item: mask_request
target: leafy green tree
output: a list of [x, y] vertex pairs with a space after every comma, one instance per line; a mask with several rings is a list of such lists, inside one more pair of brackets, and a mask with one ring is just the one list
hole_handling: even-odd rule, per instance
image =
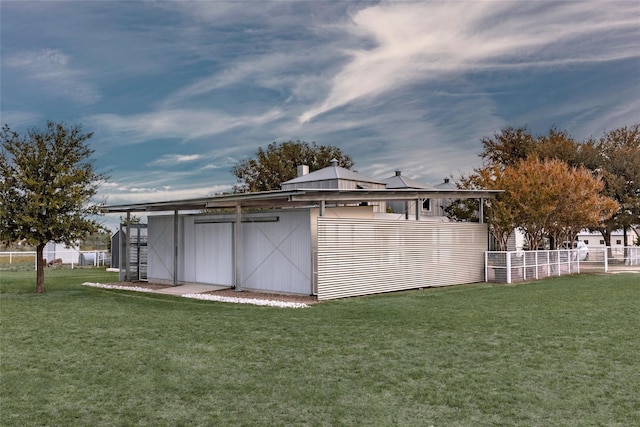
[[543, 160], [560, 160], [573, 167], [585, 166], [591, 169], [597, 157], [593, 140], [582, 142], [576, 141], [567, 131], [552, 127], [547, 134], [534, 136], [524, 127], [517, 128], [507, 127], [496, 133], [492, 138], [486, 137], [480, 140], [484, 148], [479, 157], [484, 159], [485, 165], [502, 167], [513, 166], [519, 162], [533, 156]]
[[525, 159], [534, 152], [536, 141], [526, 127], [515, 128], [511, 127], [506, 127], [499, 132], [495, 133], [493, 137], [485, 137], [480, 140], [484, 148], [480, 155], [487, 165], [494, 166], [504, 167], [516, 164], [520, 161]]
[[350, 155], [344, 154], [340, 148], [329, 145], [317, 145], [314, 141], [310, 144], [303, 141], [289, 141], [278, 144], [276, 141], [268, 145], [266, 149], [259, 148], [254, 158], [242, 161], [235, 165], [231, 171], [238, 181], [234, 188], [235, 193], [253, 192], [279, 190], [282, 182], [295, 178], [297, 174], [297, 167], [301, 165], [308, 165], [310, 172], [329, 166], [331, 160], [336, 159], [341, 167], [349, 169], [355, 164]]
[[625, 243], [627, 230], [634, 226], [640, 225], [640, 123], [629, 127], [622, 127], [608, 132], [595, 144], [592, 168], [602, 174], [605, 184], [604, 193], [619, 203], [619, 209], [612, 218], [597, 229], [602, 233], [607, 246], [611, 246], [611, 232], [621, 228], [625, 234]]
[[0, 240], [8, 243], [23, 239], [36, 247], [37, 259], [36, 292], [41, 293], [45, 291], [43, 250], [48, 241], [54, 241], [70, 245], [101, 229], [100, 224], [90, 216], [100, 214], [102, 203], [91, 203], [99, 185], [107, 176], [95, 172], [89, 157], [94, 153], [85, 142], [92, 137], [92, 133], [83, 133], [79, 125], [72, 126], [48, 121], [45, 130], [31, 129], [24, 136], [11, 130], [8, 125], [2, 127], [0, 149]]

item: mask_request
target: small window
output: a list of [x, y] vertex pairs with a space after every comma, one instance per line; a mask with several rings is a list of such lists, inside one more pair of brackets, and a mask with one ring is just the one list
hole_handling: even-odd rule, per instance
[[604, 240], [600, 240], [600, 244], [603, 245], [605, 244], [605, 241]]
[[430, 211], [430, 199], [423, 199], [422, 204], [422, 210], [425, 211]]
[[619, 245], [623, 244], [622, 243], [622, 241], [618, 239], [617, 241], [616, 239], [616, 244]]
[[584, 240], [585, 245], [588, 245], [589, 244], [589, 240]]

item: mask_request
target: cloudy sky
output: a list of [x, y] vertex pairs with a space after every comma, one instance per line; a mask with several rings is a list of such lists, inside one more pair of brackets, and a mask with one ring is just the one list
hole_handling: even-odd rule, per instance
[[273, 141], [302, 140], [339, 146], [354, 158], [359, 173], [384, 179], [400, 168], [405, 175], [431, 185], [479, 166], [480, 139], [504, 127], [525, 125], [538, 135], [557, 125], [579, 139], [602, 136], [604, 131], [640, 122], [640, 3], [636, 1], [608, 2], [475, 1], [471, 2], [211, 1], [1, 1], [1, 122], [19, 131], [42, 126], [49, 120], [83, 124], [84, 130], [96, 133], [92, 139], [97, 169], [112, 176], [101, 192], [111, 204], [199, 197], [230, 189], [236, 181], [229, 169]]

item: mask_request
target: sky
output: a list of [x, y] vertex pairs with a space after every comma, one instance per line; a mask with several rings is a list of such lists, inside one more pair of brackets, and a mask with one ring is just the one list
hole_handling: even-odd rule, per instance
[[203, 197], [230, 190], [237, 181], [229, 170], [270, 143], [297, 140], [337, 146], [352, 156], [359, 173], [382, 180], [400, 169], [405, 176], [432, 185], [480, 166], [481, 140], [508, 126], [527, 126], [533, 134], [546, 134], [552, 126], [566, 130], [578, 140], [601, 137], [606, 131], [640, 122], [640, 2], [634, 1], [495, 1], [415, 2], [401, 1], [14, 1], [0, 0], [0, 122], [18, 131], [44, 127], [48, 120], [82, 125], [84, 131], [95, 133], [90, 140], [96, 171], [110, 175], [99, 194], [109, 205]]

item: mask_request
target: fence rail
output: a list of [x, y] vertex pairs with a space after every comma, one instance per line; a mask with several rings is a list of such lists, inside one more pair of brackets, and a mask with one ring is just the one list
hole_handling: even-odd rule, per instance
[[[97, 267], [102, 266], [106, 266], [110, 264], [110, 256], [109, 252], [100, 250], [88, 251], [62, 251], [56, 250], [55, 253], [48, 254], [45, 250], [44, 256], [47, 265], [54, 266], [68, 265], [72, 268], [79, 266], [92, 266]], [[36, 266], [36, 251], [12, 251], [10, 252], [0, 252], [0, 268], [11, 268], [21, 266], [32, 266], [35, 270]]]
[[640, 247], [635, 246], [631, 247], [606, 247], [590, 249], [586, 252], [575, 249], [528, 251], [485, 251], [485, 282], [510, 283], [542, 279], [548, 277], [575, 274], [582, 272], [608, 272], [612, 269], [619, 269], [640, 267]]

